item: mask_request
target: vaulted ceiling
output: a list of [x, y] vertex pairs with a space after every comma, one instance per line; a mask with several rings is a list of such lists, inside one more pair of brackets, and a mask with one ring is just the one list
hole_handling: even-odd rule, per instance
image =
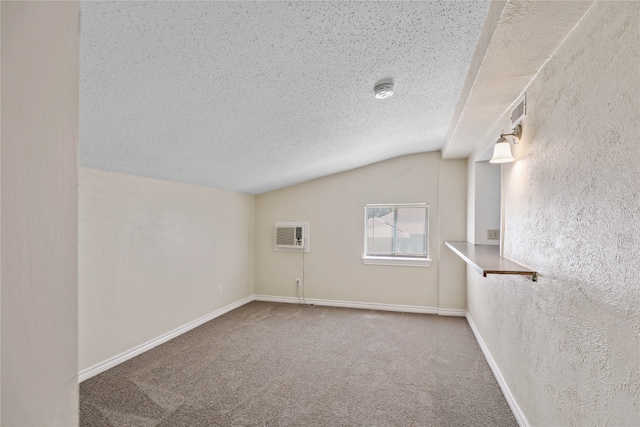
[[[478, 148], [475, 139], [481, 127], [487, 133], [589, 7], [591, 1], [517, 1], [507, 2], [434, 0], [413, 2], [393, 1], [194, 2], [188, 1], [140, 2], [81, 2], [80, 163], [84, 166], [256, 194], [410, 153], [443, 150], [444, 157], [465, 157]], [[389, 99], [375, 100], [373, 89], [379, 79], [393, 79], [396, 93]]]

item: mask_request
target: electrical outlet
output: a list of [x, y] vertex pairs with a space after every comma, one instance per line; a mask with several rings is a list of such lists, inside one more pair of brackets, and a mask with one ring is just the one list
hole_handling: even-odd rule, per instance
[[301, 280], [300, 278], [296, 278], [296, 286], [299, 287], [301, 286]]
[[500, 230], [498, 229], [488, 229], [487, 232], [487, 240], [499, 240], [500, 238]]
[[221, 296], [223, 295], [223, 287], [219, 287], [218, 290], [218, 295]]

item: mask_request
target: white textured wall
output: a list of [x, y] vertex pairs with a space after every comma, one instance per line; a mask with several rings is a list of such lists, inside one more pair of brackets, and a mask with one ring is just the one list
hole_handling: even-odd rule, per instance
[[3, 2], [1, 6], [2, 72], [1, 190], [1, 348], [1, 425], [6, 426], [72, 426], [78, 423], [77, 350], [77, 160], [78, 106], [78, 2]]
[[[176, 183], [80, 167], [79, 207], [79, 348], [80, 370], [86, 369], [223, 307], [253, 294], [254, 196], [192, 185]], [[218, 296], [219, 286], [223, 286], [223, 296]]]
[[510, 276], [482, 278], [470, 271], [468, 285], [468, 310], [529, 423], [537, 426], [560, 425], [582, 426], [599, 425], [640, 426], [640, 154], [638, 136], [640, 132], [640, 2], [597, 2], [536, 78], [527, 91], [528, 115], [525, 121], [523, 142], [513, 150], [517, 161], [505, 166], [505, 255], [537, 269], [541, 277], [536, 284], [525, 278]]
[[[305, 297], [331, 300], [435, 307], [439, 306], [439, 274], [440, 233], [439, 174], [440, 154], [436, 152], [406, 156], [259, 195], [256, 199], [256, 270], [255, 294], [296, 297], [295, 279], [302, 276], [302, 256], [298, 253], [275, 252], [273, 248], [273, 231], [275, 221], [310, 221], [311, 252], [305, 254]], [[364, 237], [364, 205], [374, 203], [407, 203], [426, 202], [430, 205], [429, 248], [433, 262], [430, 268], [368, 265], [362, 263]], [[459, 205], [461, 214], [452, 218], [447, 234], [464, 234], [466, 217], [464, 213], [466, 188], [463, 161], [455, 161], [463, 176], [450, 184], [444, 184], [441, 193], [448, 200], [446, 210]], [[464, 308], [464, 276], [459, 276], [457, 282], [450, 284], [456, 288], [456, 295], [446, 294], [447, 306], [442, 308]]]

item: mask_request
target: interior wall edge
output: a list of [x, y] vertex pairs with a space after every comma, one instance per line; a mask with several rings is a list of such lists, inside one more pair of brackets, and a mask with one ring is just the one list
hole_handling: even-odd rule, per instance
[[0, 296], [1, 330], [0, 425], [5, 426], [70, 426], [78, 424], [77, 348], [78, 344], [77, 300], [78, 296], [77, 239], [78, 224], [77, 213], [78, 200], [77, 183], [79, 64], [79, 1], [38, 2], [1, 1], [1, 50], [1, 171]]
[[498, 384], [514, 416], [520, 427], [529, 427], [530, 425], [527, 419], [510, 390], [506, 381], [502, 374], [496, 361], [495, 361], [483, 339], [470, 314], [467, 312], [465, 317], [473, 333]]

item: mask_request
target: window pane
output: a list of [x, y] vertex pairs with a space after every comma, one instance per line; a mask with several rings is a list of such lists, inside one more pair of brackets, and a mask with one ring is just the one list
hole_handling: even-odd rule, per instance
[[366, 206], [366, 237], [365, 254], [370, 256], [428, 257], [427, 235], [428, 231], [427, 222], [427, 205], [399, 205], [397, 206]]
[[426, 255], [425, 223], [426, 209], [422, 207], [402, 207], [397, 209], [397, 213], [396, 249], [395, 253], [405, 255]]
[[366, 238], [367, 244], [366, 253], [372, 255], [393, 255], [393, 234], [394, 212], [393, 208], [384, 207], [367, 208]]

